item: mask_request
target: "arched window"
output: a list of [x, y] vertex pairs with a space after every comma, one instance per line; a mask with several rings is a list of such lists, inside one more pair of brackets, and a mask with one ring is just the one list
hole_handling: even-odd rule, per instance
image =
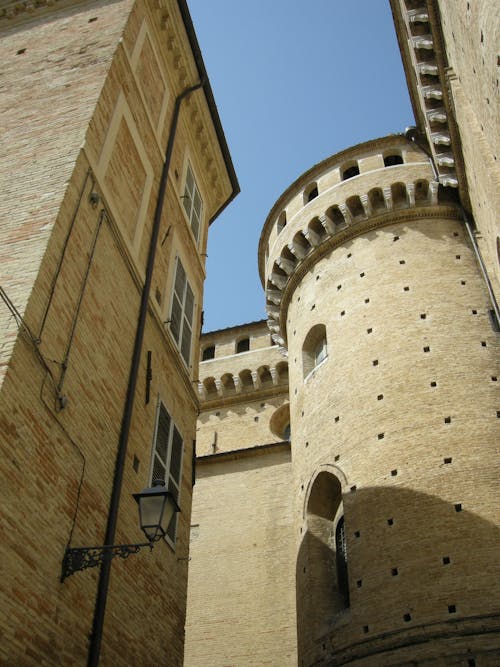
[[298, 641], [301, 652], [312, 647], [315, 638], [322, 635], [328, 627], [333, 627], [335, 620], [349, 605], [349, 589], [348, 585], [346, 536], [349, 531], [348, 518], [344, 524], [344, 513], [342, 495], [342, 485], [337, 475], [323, 469], [315, 478], [310, 488], [306, 506], [307, 527], [297, 556], [297, 600], [301, 601], [297, 608], [297, 626], [299, 634]]
[[344, 169], [342, 173], [342, 180], [346, 180], [356, 176], [360, 174], [359, 168], [357, 164], [356, 164]]
[[286, 225], [287, 224], [286, 213], [284, 210], [280, 215], [277, 222], [277, 234], [279, 235]]
[[328, 354], [327, 348], [326, 329], [325, 325], [321, 324], [317, 324], [309, 331], [304, 341], [302, 349], [303, 363], [303, 378], [307, 377], [315, 367], [325, 360]]
[[318, 197], [318, 188], [316, 183], [311, 183], [313, 184], [308, 185], [306, 189], [304, 191], [304, 204], [306, 204], [310, 202], [314, 199]]
[[249, 351], [250, 347], [250, 342], [248, 337], [239, 340], [236, 345], [236, 354], [244, 352]]
[[344, 516], [342, 515], [338, 521], [335, 530], [335, 541], [336, 563], [337, 582], [338, 590], [344, 601], [346, 607], [349, 606], [348, 566], [348, 558]]
[[213, 359], [215, 358], [215, 345], [210, 345], [212, 346], [208, 346], [203, 350], [202, 355], [202, 361]]
[[389, 166], [393, 166], [401, 164], [403, 164], [403, 159], [401, 155], [394, 154], [390, 155], [384, 156], [384, 166], [389, 167]]

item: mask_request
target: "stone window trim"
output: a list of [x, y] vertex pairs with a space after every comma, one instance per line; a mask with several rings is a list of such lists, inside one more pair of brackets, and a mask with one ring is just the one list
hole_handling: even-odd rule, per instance
[[326, 328], [324, 324], [317, 324], [310, 329], [305, 338], [302, 348], [303, 374], [304, 380], [307, 380], [316, 369], [328, 359], [328, 350], [326, 332]]
[[181, 260], [179, 256], [176, 256], [175, 263], [174, 281], [173, 284], [169, 318], [167, 321], [172, 336], [184, 362], [189, 368], [192, 355], [193, 329], [194, 316], [196, 311], [194, 293]]
[[184, 182], [184, 186], [183, 193], [181, 197], [184, 212], [188, 221], [189, 226], [195, 240], [196, 246], [198, 246], [203, 219], [203, 202], [191, 162], [187, 160]]
[[[168, 490], [172, 492], [176, 501], [180, 506], [180, 497], [184, 448], [183, 439], [164, 403], [158, 394], [155, 424], [152, 447], [150, 471], [148, 480], [150, 486], [156, 479], [163, 479]], [[174, 550], [176, 541], [178, 524], [178, 513], [174, 513], [164, 539]]]

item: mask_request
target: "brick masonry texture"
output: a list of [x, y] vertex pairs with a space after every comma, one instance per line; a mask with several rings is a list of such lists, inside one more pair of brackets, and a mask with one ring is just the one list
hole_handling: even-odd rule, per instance
[[[184, 440], [177, 539], [112, 564], [100, 664], [104, 666], [233, 667], [300, 667], [497, 666], [500, 660], [499, 521], [497, 497], [500, 430], [498, 333], [491, 318], [492, 303], [464, 222], [465, 205], [497, 299], [500, 275], [498, 138], [497, 7], [493, 0], [391, 0], [412, 100], [420, 83], [411, 36], [430, 33], [437, 78], [446, 108], [459, 188], [444, 187], [436, 181], [422, 127], [415, 140], [398, 134], [349, 148], [304, 172], [278, 199], [264, 224], [258, 255], [268, 319], [205, 334], [199, 342], [208, 223], [235, 191], [223, 144], [205, 95], [200, 90], [182, 102], [161, 220], [119, 511], [115, 543], [141, 542], [133, 493], [148, 485], [158, 402], [163, 401]], [[64, 548], [103, 543], [141, 294], [163, 158], [176, 96], [201, 75], [178, 3], [173, 0], [37, 0], [33, 3], [9, 2], [0, 6], [1, 120], [6, 150], [1, 151], [0, 252], [0, 470], [1, 506], [0, 665], [86, 665], [99, 572], [93, 568], [59, 581]], [[181, 259], [194, 295], [191, 361], [184, 363], [169, 327], [176, 262]], [[194, 238], [181, 201], [189, 163], [205, 203], [199, 241]], [[207, 346], [215, 346], [214, 358], [197, 365]], [[192, 487], [195, 438], [198, 452], [196, 486]], [[249, 350], [236, 353], [240, 342], [248, 337]], [[356, 165], [360, 175], [344, 173]]]
[[[260, 264], [267, 293], [280, 302], [267, 300], [272, 330], [278, 326], [287, 348], [289, 400], [286, 390], [278, 400], [261, 403], [255, 392], [203, 394], [198, 429], [200, 478], [194, 494], [186, 653], [187, 664], [282, 665], [389, 665], [416, 664], [465, 665], [470, 658], [492, 666], [498, 653], [498, 511], [494, 501], [498, 467], [498, 338], [489, 318], [490, 303], [454, 195], [430, 185], [434, 177], [426, 155], [398, 136], [363, 144], [326, 160], [299, 179], [280, 198], [266, 221], [260, 247]], [[277, 346], [235, 355], [235, 342], [246, 333], [243, 326], [205, 335], [201, 346], [215, 345], [215, 359], [201, 363], [200, 380], [241, 375], [242, 368], [276, 364]], [[260, 466], [271, 449], [259, 448], [273, 431], [273, 415], [288, 406], [291, 425], [291, 469], [287, 474], [287, 502], [267, 486]], [[273, 580], [273, 600], [259, 586], [270, 584], [251, 560], [273, 501], [282, 508], [267, 536], [267, 548], [287, 558], [295, 573], [293, 601], [283, 595], [282, 580]], [[297, 629], [297, 654], [274, 652], [253, 613], [250, 640], [246, 611], [266, 599], [265, 610], [281, 606], [266, 626], [280, 644], [282, 613]], [[304, 378], [304, 347], [308, 332], [317, 324], [326, 327], [327, 357]], [[349, 606], [339, 597], [335, 528], [343, 514], [348, 558]], [[342, 182], [342, 165], [357, 160], [361, 175]], [[352, 217], [342, 222], [331, 209], [348, 201]], [[401, 154], [405, 163], [384, 168], [383, 155]], [[263, 514], [246, 516], [248, 490]], [[308, 203], [302, 194], [311, 182], [318, 183], [318, 196]], [[317, 223], [326, 213], [335, 229], [329, 237]], [[286, 211], [287, 226], [277, 229], [280, 211]], [[246, 545], [247, 566], [241, 563], [240, 544]], [[213, 555], [227, 556], [222, 566]], [[286, 519], [293, 504], [293, 520]], [[224, 638], [215, 628], [224, 626]]]
[[[162, 24], [156, 3], [123, 1], [115, 2], [58, 2], [48, 9], [0, 21], [2, 62], [5, 74], [0, 110], [10, 151], [2, 151], [2, 196], [0, 235], [1, 286], [28, 326], [21, 329], [2, 300], [0, 310], [2, 357], [0, 431], [3, 541], [1, 546], [2, 584], [0, 596], [1, 665], [86, 665], [99, 570], [80, 571], [61, 583], [59, 579], [65, 546], [101, 545], [103, 541], [156, 198], [175, 96], [184, 88], [179, 69], [196, 81], [194, 61], [176, 2], [169, 3], [168, 22]], [[181, 111], [160, 230], [161, 245], [156, 258], [125, 467], [115, 544], [145, 541], [137, 526], [137, 508], [131, 494], [149, 485], [151, 456], [158, 400], [163, 400], [184, 441], [177, 537], [174, 549], [164, 542], [125, 561], [113, 561], [101, 652], [101, 665], [182, 664], [192, 486], [192, 454], [198, 403], [192, 382], [197, 375], [199, 325], [208, 221], [223, 204], [232, 188], [202, 93]], [[195, 295], [192, 353], [189, 367], [182, 359], [168, 327], [175, 261], [180, 256]], [[195, 242], [181, 204], [188, 155], [205, 205], [199, 245]], [[146, 351], [152, 354], [151, 399], [146, 403]], [[179, 48], [174, 68], [172, 48]], [[207, 159], [213, 170], [202, 172]]]

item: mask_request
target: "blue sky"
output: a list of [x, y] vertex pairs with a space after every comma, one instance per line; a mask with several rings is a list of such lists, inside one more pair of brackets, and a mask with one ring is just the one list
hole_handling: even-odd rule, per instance
[[405, 127], [414, 123], [388, 0], [231, 0], [188, 0], [191, 13], [242, 192], [212, 225], [209, 232], [204, 332], [265, 318], [265, 302], [257, 268], [257, 246], [263, 223], [275, 200], [301, 173], [328, 156], [351, 145], [388, 134], [403, 132]]

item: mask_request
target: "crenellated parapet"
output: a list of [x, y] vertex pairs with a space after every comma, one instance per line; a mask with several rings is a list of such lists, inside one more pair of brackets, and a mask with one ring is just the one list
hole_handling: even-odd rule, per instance
[[283, 347], [287, 345], [287, 307], [297, 281], [319, 260], [334, 248], [347, 242], [358, 235], [387, 225], [411, 215], [414, 220], [425, 209], [426, 216], [452, 204], [455, 198], [454, 191], [445, 187], [436, 180], [429, 158], [425, 153], [403, 136], [391, 136], [362, 144], [327, 159], [304, 174], [280, 197], [266, 220], [259, 244], [259, 268], [266, 295], [267, 324], [274, 342]]
[[273, 364], [261, 364], [257, 368], [247, 367], [239, 371], [233, 369], [226, 371], [221, 375], [220, 362], [203, 362], [200, 366], [200, 380], [198, 384], [198, 390], [200, 401], [204, 404], [209, 402], [222, 400], [244, 394], [247, 401], [252, 398], [249, 394], [271, 390], [288, 391], [288, 361], [282, 360]]
[[259, 396], [280, 394], [288, 391], [288, 361], [282, 350], [272, 342], [265, 320], [205, 334], [201, 341], [201, 360], [199, 372], [198, 393], [202, 409], [206, 409], [206, 404], [234, 402], [258, 400]]

